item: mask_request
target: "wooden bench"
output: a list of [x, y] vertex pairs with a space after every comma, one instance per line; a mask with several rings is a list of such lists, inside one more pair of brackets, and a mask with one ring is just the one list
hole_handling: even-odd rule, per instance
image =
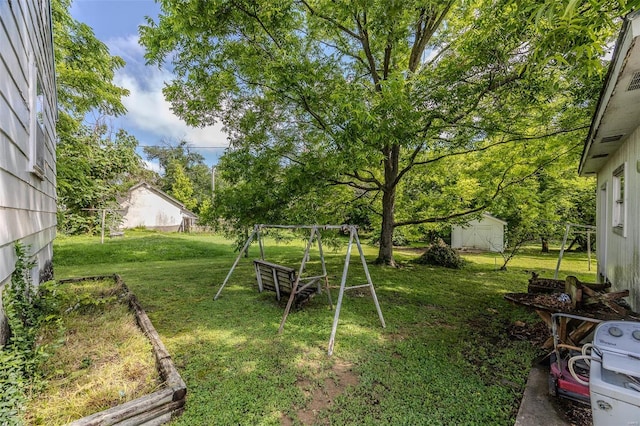
[[[257, 258], [254, 262], [259, 292], [266, 290], [272, 291], [276, 293], [276, 298], [279, 302], [283, 295], [290, 296], [296, 281], [296, 271], [292, 268], [261, 260]], [[316, 290], [312, 285], [318, 283], [319, 279], [313, 279], [306, 282], [301, 278], [295, 293], [295, 304], [299, 305], [313, 296], [315, 293], [320, 291], [319, 286]]]

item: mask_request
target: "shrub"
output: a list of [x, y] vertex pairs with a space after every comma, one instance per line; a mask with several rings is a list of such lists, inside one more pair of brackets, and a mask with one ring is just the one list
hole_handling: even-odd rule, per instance
[[426, 250], [415, 262], [419, 264], [424, 264], [440, 266], [456, 269], [460, 269], [464, 264], [464, 260], [460, 257], [458, 253], [449, 246], [444, 243], [442, 239], [439, 239], [430, 245]]
[[26, 400], [25, 391], [34, 385], [38, 366], [45, 356], [44, 347], [36, 347], [36, 337], [40, 326], [44, 321], [49, 319], [45, 318], [47, 299], [40, 297], [33, 285], [29, 273], [34, 263], [28, 260], [28, 248], [17, 242], [15, 246], [17, 259], [11, 279], [11, 283], [5, 290], [3, 296], [3, 303], [10, 332], [5, 346], [0, 348], [0, 410], [0, 425], [15, 425], [22, 424], [21, 417]]
[[[409, 245], [410, 241], [408, 239], [401, 230], [394, 229], [392, 239], [392, 245], [400, 247]], [[378, 234], [370, 241], [374, 245], [379, 246], [380, 240], [380, 235]]]

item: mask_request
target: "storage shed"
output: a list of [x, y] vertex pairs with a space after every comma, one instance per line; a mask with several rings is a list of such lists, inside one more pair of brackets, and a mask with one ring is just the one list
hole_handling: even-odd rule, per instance
[[472, 249], [496, 252], [502, 252], [504, 249], [504, 234], [506, 222], [493, 216], [488, 213], [483, 213], [482, 218], [472, 220], [463, 225], [453, 225], [451, 233], [451, 247], [455, 249]]
[[164, 192], [152, 186], [145, 182], [133, 186], [129, 191], [126, 198], [120, 203], [123, 212], [122, 228], [128, 228], [143, 227], [163, 231], [189, 231], [195, 224], [197, 219], [197, 215], [189, 210], [180, 202]]

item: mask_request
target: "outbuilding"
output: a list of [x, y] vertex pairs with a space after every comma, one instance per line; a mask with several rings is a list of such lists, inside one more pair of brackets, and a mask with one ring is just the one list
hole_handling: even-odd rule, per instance
[[185, 232], [190, 230], [194, 226], [197, 219], [197, 215], [189, 210], [179, 201], [162, 191], [145, 182], [142, 182], [132, 187], [128, 192], [126, 197], [120, 204], [123, 212], [122, 227], [126, 229], [138, 227], [163, 231], [180, 231]]
[[455, 249], [471, 249], [495, 252], [502, 252], [504, 249], [504, 233], [507, 222], [497, 218], [485, 212], [480, 219], [475, 219], [470, 221], [463, 225], [453, 225], [451, 231], [451, 247]]

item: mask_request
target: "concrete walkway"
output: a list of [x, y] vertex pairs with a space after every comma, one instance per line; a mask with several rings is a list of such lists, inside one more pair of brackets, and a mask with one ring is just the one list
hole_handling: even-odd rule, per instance
[[548, 393], [548, 378], [549, 372], [547, 367], [535, 364], [532, 368], [530, 372], [515, 424], [515, 426], [568, 426], [571, 424], [563, 418], [556, 410], [550, 399], [551, 397]]

